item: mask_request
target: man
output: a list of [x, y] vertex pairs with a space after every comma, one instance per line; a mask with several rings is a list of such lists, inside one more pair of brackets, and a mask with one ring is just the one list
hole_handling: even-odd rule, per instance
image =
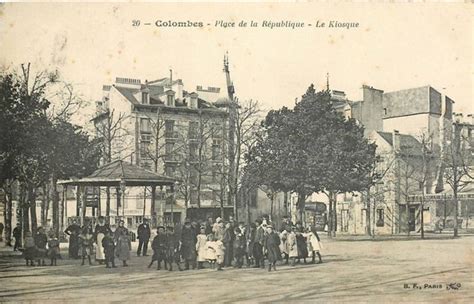
[[181, 233], [181, 254], [185, 262], [185, 270], [189, 270], [191, 264], [192, 269], [196, 269], [196, 247], [197, 237], [194, 230], [191, 225], [191, 223], [188, 219], [185, 223]]
[[13, 230], [12, 234], [15, 239], [14, 247], [13, 250], [16, 251], [22, 246], [21, 241], [22, 230], [21, 227], [21, 223], [17, 223], [16, 227]]
[[205, 234], [208, 235], [213, 233], [213, 226], [214, 224], [213, 219], [212, 217], [208, 217], [208, 219], [205, 226]]
[[264, 261], [263, 248], [265, 237], [265, 229], [266, 225], [263, 225], [261, 219], [256, 219], [255, 223], [257, 227], [256, 231], [254, 247], [254, 255], [255, 261], [256, 263], [255, 268], [265, 268]]
[[151, 234], [151, 230], [147, 219], [144, 219], [142, 223], [142, 224], [139, 225], [137, 233], [138, 235], [139, 243], [137, 251], [137, 256], [140, 256], [142, 252], [142, 248], [143, 250], [143, 256], [147, 256], [147, 252], [148, 244]]
[[3, 235], [4, 225], [1, 221], [0, 223], [0, 242], [3, 241]]
[[73, 220], [72, 224], [66, 228], [67, 229], [63, 232], [69, 236], [69, 247], [68, 249], [69, 257], [73, 259], [78, 259], [79, 257], [79, 248], [80, 246], [79, 241], [79, 237], [81, 233], [81, 227], [77, 224], [76, 220]]

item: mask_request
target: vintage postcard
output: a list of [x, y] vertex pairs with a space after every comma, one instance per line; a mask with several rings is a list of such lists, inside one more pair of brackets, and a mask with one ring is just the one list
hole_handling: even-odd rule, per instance
[[77, 303], [139, 302], [144, 303], [413, 303], [460, 303], [473, 301], [474, 233], [474, 163], [473, 8], [469, 1], [415, 1], [161, 2], [71, 2], [30, 1], [0, 3], [0, 302]]

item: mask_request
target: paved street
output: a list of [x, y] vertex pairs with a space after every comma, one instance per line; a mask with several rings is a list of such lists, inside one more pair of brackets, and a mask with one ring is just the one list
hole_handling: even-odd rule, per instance
[[[159, 271], [145, 268], [151, 257], [133, 257], [128, 268], [107, 269], [102, 266], [80, 266], [78, 261], [60, 260], [58, 267], [26, 267], [20, 257], [0, 257], [0, 301], [107, 302], [122, 301], [133, 302], [160, 302], [164, 303], [181, 302], [203, 303], [256, 302], [264, 303], [283, 302], [333, 302], [340, 301], [363, 302], [410, 302], [417, 301], [444, 302], [474, 302], [474, 287], [472, 275], [474, 261], [473, 246], [474, 237], [467, 236], [457, 239], [367, 241], [363, 240], [324, 241], [325, 249], [323, 257], [325, 263], [317, 265], [280, 266], [275, 273], [257, 269], [227, 269], [219, 273], [208, 269], [178, 272]], [[447, 290], [447, 283], [461, 283], [459, 290]], [[425, 288], [425, 284], [441, 285], [441, 289]], [[421, 289], [412, 287], [415, 282]]]

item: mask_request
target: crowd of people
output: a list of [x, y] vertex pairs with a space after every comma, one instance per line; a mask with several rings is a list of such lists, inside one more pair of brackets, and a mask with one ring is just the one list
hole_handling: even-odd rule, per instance
[[[220, 217], [200, 223], [186, 219], [178, 234], [172, 226], [159, 226], [156, 230], [156, 235], [151, 242], [152, 255], [149, 268], [156, 262], [158, 271], [163, 268], [172, 272], [174, 263], [179, 270], [200, 269], [208, 267], [220, 271], [227, 267], [241, 268], [244, 266], [258, 268], [265, 268], [265, 260], [269, 271], [275, 270], [278, 261], [294, 266], [302, 260], [307, 264], [307, 258], [311, 258], [311, 263], [322, 263], [320, 239], [315, 228], [311, 226], [305, 227], [299, 222], [293, 223], [285, 216], [280, 229], [276, 229], [268, 217], [265, 216], [246, 226], [243, 222], [235, 223], [231, 216], [227, 222]], [[128, 267], [127, 261], [131, 258], [131, 243], [130, 234], [123, 221], [119, 222], [118, 226], [113, 232], [103, 216], [99, 216], [93, 229], [91, 221], [81, 227], [75, 221], [64, 231], [69, 237], [69, 257], [73, 259], [82, 259], [81, 265], [92, 264], [92, 259], [108, 268], [116, 268], [115, 260], [121, 261], [123, 267]], [[57, 264], [57, 259], [61, 258], [58, 239], [52, 234], [48, 237], [41, 226], [34, 235], [26, 231], [23, 252], [27, 265], [45, 265], [45, 259], [50, 259], [50, 266]], [[139, 243], [136, 256], [146, 256], [153, 231], [145, 218], [137, 231]]]

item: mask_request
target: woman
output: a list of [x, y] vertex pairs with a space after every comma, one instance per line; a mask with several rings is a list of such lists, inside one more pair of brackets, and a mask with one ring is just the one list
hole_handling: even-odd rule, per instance
[[77, 224], [76, 220], [73, 220], [72, 224], [66, 228], [67, 229], [63, 232], [69, 236], [69, 249], [68, 247], [69, 254], [69, 258], [76, 259], [80, 258], [79, 257], [79, 250], [80, 246], [79, 241], [79, 236], [81, 232], [81, 227]]
[[105, 257], [104, 248], [102, 245], [102, 241], [108, 230], [110, 232], [110, 228], [106, 225], [104, 216], [99, 216], [97, 225], [95, 226], [94, 237], [94, 238], [96, 245], [97, 250], [96, 251], [95, 260], [99, 262], [99, 264], [103, 264], [105, 261]]
[[121, 229], [119, 233], [115, 253], [116, 251], [116, 254], [117, 258], [123, 262], [123, 267], [127, 267], [128, 265], [126, 261], [130, 259], [131, 242], [129, 237], [128, 236], [128, 231], [125, 229]]

